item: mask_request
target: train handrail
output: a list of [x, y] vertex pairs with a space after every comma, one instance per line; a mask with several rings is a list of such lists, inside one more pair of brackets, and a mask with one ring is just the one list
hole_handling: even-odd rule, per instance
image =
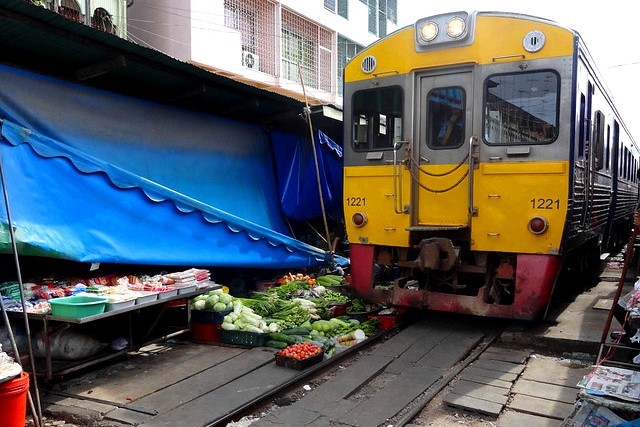
[[393, 177], [393, 190], [394, 206], [394, 210], [396, 214], [403, 214], [408, 211], [408, 207], [402, 207], [403, 202], [402, 181], [400, 174], [401, 174], [401, 170], [399, 166], [397, 152], [407, 141], [396, 141], [393, 145], [393, 169], [392, 173]]
[[478, 138], [474, 136], [471, 136], [469, 142], [468, 167], [468, 225], [470, 228], [472, 218], [477, 212], [474, 206], [473, 201], [473, 193], [474, 169], [475, 161], [478, 157], [477, 149], [474, 154], [474, 148], [478, 146], [477, 142]]

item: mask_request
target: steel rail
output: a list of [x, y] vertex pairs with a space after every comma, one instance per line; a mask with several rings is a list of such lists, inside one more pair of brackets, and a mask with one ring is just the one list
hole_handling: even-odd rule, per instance
[[449, 372], [436, 381], [417, 402], [412, 402], [412, 409], [391, 424], [395, 427], [403, 427], [409, 424], [424, 408], [435, 396], [439, 393], [458, 375], [481, 355], [485, 351], [489, 348], [502, 333], [502, 329], [495, 333], [487, 340], [473, 349], [469, 355]]
[[337, 365], [337, 362], [355, 353], [361, 349], [372, 345], [383, 337], [392, 333], [401, 328], [405, 324], [401, 322], [392, 327], [376, 334], [359, 343], [353, 345], [348, 348], [313, 366], [308, 368], [289, 380], [277, 386], [270, 389], [255, 399], [215, 419], [204, 425], [204, 427], [212, 427], [225, 426], [235, 418], [243, 414], [249, 413], [251, 409], [257, 407], [274, 395], [298, 383], [302, 380], [311, 376], [317, 372], [321, 371], [333, 365]]

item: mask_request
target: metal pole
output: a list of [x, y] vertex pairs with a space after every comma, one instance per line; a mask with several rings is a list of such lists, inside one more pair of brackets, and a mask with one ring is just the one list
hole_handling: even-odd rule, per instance
[[[19, 290], [24, 318], [30, 361], [32, 369], [32, 380], [34, 387], [36, 398], [36, 408], [33, 407], [33, 402], [30, 391], [28, 395], [30, 404], [34, 418], [37, 427], [41, 426], [42, 416], [42, 411], [37, 381], [36, 369], [31, 339], [31, 335], [27, 311], [25, 302], [23, 284], [18, 253], [10, 207], [4, 172], [1, 149], [0, 151], [0, 179], [3, 190], [3, 194], [5, 203], [9, 231], [11, 238], [12, 247], [19, 286]], [[11, 336], [12, 334], [8, 317], [4, 308], [4, 304], [2, 304], [2, 308], [7, 326]], [[14, 339], [12, 339], [12, 346], [14, 346], [14, 353], [17, 360], [20, 360], [17, 346]]]
[[315, 165], [316, 177], [318, 188], [320, 202], [326, 235], [330, 256], [330, 266], [333, 271], [335, 268], [334, 255], [332, 249], [332, 245], [326, 214], [319, 170], [319, 167], [315, 141], [311, 119], [311, 115], [305, 87], [300, 62], [297, 65], [299, 76], [303, 91], [305, 102], [305, 113], [309, 129]]

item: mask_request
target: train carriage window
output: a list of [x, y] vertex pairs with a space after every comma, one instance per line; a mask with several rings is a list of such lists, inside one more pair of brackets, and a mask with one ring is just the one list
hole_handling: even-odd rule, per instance
[[607, 125], [606, 135], [605, 156], [605, 167], [607, 171], [610, 171], [611, 164], [610, 162], [610, 158], [611, 140], [610, 142], [611, 134], [611, 130], [610, 125]]
[[429, 129], [427, 143], [432, 148], [454, 148], [459, 147], [464, 143], [465, 131], [465, 119], [466, 95], [464, 89], [460, 87], [446, 87], [433, 89], [427, 94], [427, 106], [428, 112], [427, 119], [427, 129]]
[[605, 131], [604, 122], [605, 118], [604, 114], [600, 111], [596, 111], [595, 116], [594, 130], [594, 134], [592, 139], [595, 145], [594, 156], [594, 163], [597, 170], [603, 169], [605, 165], [604, 159], [605, 141]]
[[559, 97], [559, 75], [553, 71], [535, 71], [524, 73], [495, 75], [488, 77], [485, 82], [484, 99], [484, 139], [489, 144], [502, 144], [506, 145], [523, 144], [544, 144], [554, 142], [558, 135]]
[[403, 95], [402, 88], [395, 86], [391, 87], [356, 92], [353, 96], [352, 136], [354, 151], [366, 151], [392, 149], [395, 142], [403, 139], [401, 134], [403, 113], [402, 107], [403, 103]]

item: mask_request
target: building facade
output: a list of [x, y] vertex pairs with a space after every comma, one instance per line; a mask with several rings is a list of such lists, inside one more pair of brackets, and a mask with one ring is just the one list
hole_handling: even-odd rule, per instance
[[252, 85], [279, 92], [300, 99], [306, 98], [310, 105], [331, 104], [342, 106], [342, 68], [363, 47], [397, 29], [397, 0], [151, 0], [135, 0], [127, 10], [128, 39], [136, 43], [156, 49], [185, 62], [190, 62], [212, 71]]

